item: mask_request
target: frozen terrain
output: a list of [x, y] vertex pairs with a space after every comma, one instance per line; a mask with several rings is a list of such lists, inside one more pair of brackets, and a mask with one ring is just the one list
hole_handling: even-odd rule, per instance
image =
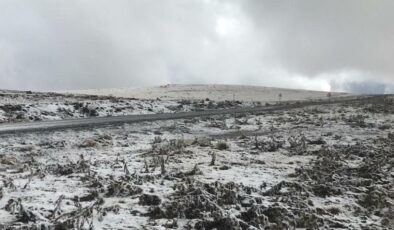
[[[394, 229], [394, 131], [393, 122], [394, 102], [392, 97], [378, 99], [370, 103], [334, 104], [277, 112], [234, 116], [229, 115], [168, 121], [149, 122], [85, 129], [0, 136], [0, 229], [17, 229], [29, 227], [35, 229], [238, 229]], [[41, 93], [3, 91], [0, 103], [0, 115], [3, 123], [78, 117], [188, 111], [253, 105], [253, 102], [243, 102], [202, 100], [194, 101], [140, 100], [107, 96], [81, 96]]]
[[[80, 94], [101, 95], [143, 99], [156, 99], [158, 98], [162, 100], [180, 100], [184, 99], [191, 100], [203, 100], [207, 98], [214, 101], [236, 100], [241, 101], [249, 101], [274, 102], [278, 101], [278, 95], [281, 94], [282, 96], [281, 100], [302, 100], [326, 98], [328, 92], [290, 89], [256, 86], [232, 85], [176, 85], [173, 84], [161, 86], [144, 88], [119, 88], [83, 90], [67, 91], [65, 92]], [[345, 93], [332, 93], [332, 97], [345, 95]]]
[[187, 112], [188, 111], [221, 108], [229, 108], [247, 106], [261, 105], [261, 102], [222, 101], [200, 100], [191, 100], [163, 101], [156, 99], [144, 99], [126, 98], [110, 96], [84, 95], [76, 95], [70, 94], [64, 95], [56, 93], [47, 93], [16, 91], [0, 91], [0, 123], [52, 120], [106, 116], [115, 116], [139, 114], [170, 113], [177, 111]]

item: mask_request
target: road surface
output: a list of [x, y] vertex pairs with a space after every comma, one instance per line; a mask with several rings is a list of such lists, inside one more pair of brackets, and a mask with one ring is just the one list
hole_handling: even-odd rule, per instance
[[14, 123], [0, 124], [0, 135], [5, 134], [20, 133], [53, 130], [60, 130], [74, 128], [85, 128], [119, 124], [152, 121], [166, 120], [185, 119], [199, 117], [203, 117], [228, 114], [240, 114], [249, 113], [268, 112], [300, 108], [308, 106], [338, 103], [346, 103], [358, 101], [369, 101], [373, 99], [380, 99], [385, 96], [364, 96], [360, 98], [355, 96], [349, 97], [335, 98], [330, 101], [326, 100], [322, 101], [312, 101], [294, 102], [290, 104], [285, 104], [268, 106], [250, 107], [244, 107], [227, 109], [223, 109], [199, 111], [155, 114], [131, 115], [107, 117], [98, 117], [74, 119], [70, 119], [49, 121], [29, 122], [21, 123]]

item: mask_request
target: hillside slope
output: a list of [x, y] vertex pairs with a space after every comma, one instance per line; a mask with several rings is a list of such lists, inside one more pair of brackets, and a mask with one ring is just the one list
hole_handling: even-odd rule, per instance
[[[193, 100], [200, 100], [208, 98], [211, 100], [221, 101], [228, 100], [253, 101], [258, 101], [267, 102], [278, 101], [279, 94], [283, 94], [281, 100], [302, 100], [326, 98], [328, 92], [318, 91], [313, 91], [294, 89], [290, 89], [256, 86], [232, 85], [165, 85], [163, 86], [145, 88], [116, 88], [102, 89], [80, 90], [76, 90], [64, 91], [68, 93], [98, 95], [108, 95], [120, 97], [125, 97], [141, 99], [156, 99], [158, 98], [162, 100], [180, 100], [184, 99]], [[346, 93], [332, 93], [332, 96], [342, 96], [347, 95]]]

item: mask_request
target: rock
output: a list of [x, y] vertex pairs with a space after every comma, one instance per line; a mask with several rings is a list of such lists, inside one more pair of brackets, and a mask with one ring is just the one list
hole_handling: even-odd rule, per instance
[[91, 139], [86, 139], [81, 145], [80, 147], [84, 147], [85, 148], [90, 147], [94, 147], [98, 144], [97, 143], [95, 140]]
[[249, 198], [246, 198], [241, 201], [241, 206], [244, 207], [251, 207], [255, 202], [254, 200]]
[[2, 156], [0, 159], [0, 164], [11, 165], [15, 165], [19, 164], [19, 162], [15, 157], [11, 156]]

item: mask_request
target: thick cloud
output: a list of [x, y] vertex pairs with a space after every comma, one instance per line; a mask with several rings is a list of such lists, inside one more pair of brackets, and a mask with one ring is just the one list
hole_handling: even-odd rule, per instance
[[[329, 74], [334, 87], [345, 80], [360, 85], [368, 85], [361, 82], [380, 81], [383, 86], [388, 81], [393, 80], [394, 66], [392, 62], [394, 58], [394, 46], [390, 45], [394, 38], [394, 14], [392, 14], [394, 7], [394, 2], [389, 0], [375, 1], [362, 0], [352, 1], [343, 1], [339, 0], [325, 1], [304, 0], [298, 1], [287, 1], [283, 0], [273, 1], [245, 0], [243, 5], [246, 11], [252, 17], [261, 37], [269, 39], [272, 45], [272, 58], [276, 60], [281, 67], [291, 72], [311, 77], [322, 77], [326, 79]], [[337, 83], [336, 78], [340, 78]]]
[[[208, 83], [249, 84], [322, 90], [336, 89], [354, 91], [349, 85], [372, 81], [385, 87], [385, 92], [391, 92], [391, 88], [386, 86], [393, 80], [394, 67], [391, 63], [394, 58], [394, 47], [390, 43], [394, 38], [394, 2], [387, 0], [378, 1], [358, 0], [338, 1], [315, 1], [311, 0], [289, 1], [237, 0], [233, 1], [213, 0], [183, 0], [161, 1], [117, 0], [113, 1], [97, 0], [19, 0], [0, 0], [0, 88], [27, 89], [69, 89], [143, 86], [170, 83]], [[377, 87], [361, 89], [367, 92], [381, 90]]]
[[273, 1], [246, 0], [245, 7], [252, 17], [262, 36], [268, 36], [274, 47], [274, 55], [286, 68], [309, 75], [317, 75], [322, 72], [329, 71], [356, 69], [362, 71], [371, 71], [383, 74], [388, 74], [394, 72], [394, 65], [391, 64], [394, 57], [394, 46], [390, 45], [394, 38], [394, 14], [392, 14], [394, 7], [394, 2], [389, 0], [375, 1], [364, 0], [348, 1], [337, 0], [323, 1], [306, 0], [294, 1], [287, 1], [283, 0]]

